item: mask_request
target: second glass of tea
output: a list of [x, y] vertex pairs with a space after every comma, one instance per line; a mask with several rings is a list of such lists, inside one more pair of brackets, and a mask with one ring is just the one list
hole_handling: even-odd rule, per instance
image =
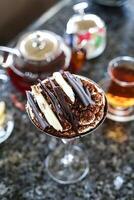
[[109, 104], [109, 108], [107, 117], [113, 120], [122, 122], [134, 120], [134, 57], [123, 56], [122, 57], [118, 57], [110, 61], [109, 65], [108, 66], [108, 73], [109, 77], [103, 81], [102, 82], [101, 84], [106, 93], [107, 99]]

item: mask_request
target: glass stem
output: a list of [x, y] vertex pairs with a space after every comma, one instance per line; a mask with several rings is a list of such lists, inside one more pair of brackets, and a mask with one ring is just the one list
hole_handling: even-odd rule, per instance
[[66, 152], [70, 152], [72, 145], [74, 145], [76, 143], [76, 139], [62, 139], [62, 141], [65, 145], [66, 149], [65, 147], [66, 151]]
[[72, 147], [76, 141], [75, 139], [62, 139], [62, 141], [65, 145], [65, 152], [64, 157], [62, 161], [63, 161], [64, 165], [66, 165], [71, 166], [69, 165], [72, 161], [74, 156], [72, 151]]

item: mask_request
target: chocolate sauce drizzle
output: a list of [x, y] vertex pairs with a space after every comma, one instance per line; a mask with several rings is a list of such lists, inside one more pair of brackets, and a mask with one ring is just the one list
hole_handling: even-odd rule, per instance
[[50, 83], [53, 90], [59, 102], [59, 104], [60, 104], [63, 111], [63, 113], [66, 119], [71, 123], [74, 130], [76, 133], [78, 130], [78, 122], [76, 118], [73, 114], [70, 108], [65, 99], [64, 94], [60, 87], [55, 85], [53, 81], [50, 79], [49, 78], [49, 83]]
[[81, 101], [84, 105], [85, 106], [89, 106], [87, 105], [93, 104], [93, 102], [91, 98], [91, 95], [90, 95], [86, 93], [80, 80], [75, 78], [76, 77], [68, 72], [63, 72], [63, 73], [66, 77], [69, 83], [76, 92], [79, 97]]
[[26, 90], [27, 99], [30, 106], [35, 116], [35, 117], [38, 121], [41, 126], [42, 129], [45, 130], [45, 128], [49, 127], [49, 123], [48, 125], [47, 121], [45, 121], [45, 119], [41, 117], [39, 113], [40, 113], [40, 111], [36, 104], [32, 95], [31, 92], [27, 91]]

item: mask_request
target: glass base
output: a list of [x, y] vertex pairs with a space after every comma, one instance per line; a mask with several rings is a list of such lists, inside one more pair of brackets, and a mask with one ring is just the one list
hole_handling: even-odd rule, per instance
[[134, 108], [132, 107], [124, 109], [120, 108], [115, 108], [109, 105], [108, 110], [107, 118], [108, 118], [115, 121], [122, 122], [126, 122], [134, 120]]
[[86, 155], [80, 147], [73, 145], [71, 147], [68, 151], [66, 148], [66, 145], [61, 145], [47, 157], [45, 162], [48, 173], [52, 179], [61, 184], [66, 184], [75, 183], [81, 180], [88, 174], [89, 170], [89, 166], [88, 159], [86, 156]]
[[[132, 107], [125, 108], [119, 107], [113, 107], [109, 102], [108, 107], [108, 109], [107, 118], [113, 120], [113, 121], [122, 122], [128, 122], [134, 120], [134, 109], [133, 105]], [[99, 82], [100, 87], [101, 86], [102, 87], [106, 94], [107, 94], [107, 92], [111, 83], [111, 79], [108, 77], [107, 77], [103, 79]]]

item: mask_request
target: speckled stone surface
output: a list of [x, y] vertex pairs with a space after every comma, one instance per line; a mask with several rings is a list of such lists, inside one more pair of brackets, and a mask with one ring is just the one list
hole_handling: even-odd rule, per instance
[[[90, 164], [90, 172], [86, 178], [77, 184], [67, 185], [60, 185], [53, 181], [47, 174], [44, 164], [45, 157], [59, 145], [60, 141], [46, 135], [39, 133], [30, 122], [26, 114], [13, 107], [10, 101], [9, 94], [14, 91], [9, 82], [5, 86], [6, 88], [3, 97], [7, 102], [11, 111], [14, 113], [15, 127], [13, 133], [7, 141], [0, 145], [0, 200], [134, 200], [134, 123], [116, 123], [107, 119], [104, 123], [94, 134], [85, 136], [81, 139], [82, 145], [88, 156]], [[134, 0], [129, 0], [127, 4], [121, 8], [113, 8], [103, 7], [90, 3], [89, 11], [98, 15], [103, 18], [106, 23], [108, 32], [108, 40], [105, 52], [99, 57], [93, 60], [87, 62], [80, 73], [96, 81], [99, 81], [106, 76], [106, 72], [108, 61], [113, 58], [120, 55], [125, 55], [134, 56]], [[62, 35], [65, 29], [65, 23], [72, 14], [71, 3], [65, 7], [41, 27], [55, 32]]]

